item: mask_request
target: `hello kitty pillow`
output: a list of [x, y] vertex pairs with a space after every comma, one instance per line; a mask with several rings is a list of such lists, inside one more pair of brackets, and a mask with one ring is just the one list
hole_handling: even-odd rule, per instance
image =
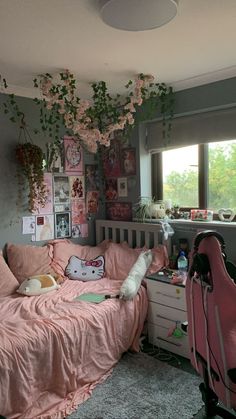
[[101, 279], [104, 275], [105, 267], [105, 261], [103, 256], [99, 256], [92, 260], [87, 261], [76, 256], [71, 256], [65, 270], [65, 274], [69, 279], [74, 280], [89, 281], [93, 281]]

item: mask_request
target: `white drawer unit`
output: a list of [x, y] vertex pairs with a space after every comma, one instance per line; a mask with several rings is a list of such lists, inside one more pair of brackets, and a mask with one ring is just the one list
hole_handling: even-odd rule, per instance
[[156, 346], [170, 351], [184, 357], [189, 358], [189, 347], [187, 334], [181, 333], [181, 323], [187, 321], [186, 303], [185, 294], [185, 287], [181, 285], [173, 285], [167, 282], [166, 281], [166, 277], [162, 281], [162, 277], [157, 274], [146, 278], [148, 297], [149, 301], [148, 316], [148, 338], [149, 342]]

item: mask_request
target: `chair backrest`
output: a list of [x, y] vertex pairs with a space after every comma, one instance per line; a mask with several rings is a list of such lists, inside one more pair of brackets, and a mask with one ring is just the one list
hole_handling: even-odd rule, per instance
[[209, 377], [210, 385], [219, 398], [228, 407], [232, 407], [236, 408], [236, 380], [234, 383], [234, 376], [236, 369], [236, 285], [230, 276], [227, 270], [228, 263], [225, 251], [225, 245], [223, 237], [219, 233], [209, 230], [198, 233], [195, 239], [193, 252], [190, 256], [190, 265], [186, 287], [186, 294], [188, 318], [189, 326], [188, 331], [191, 353], [191, 362], [198, 372], [203, 376], [204, 372], [203, 365], [207, 368]]

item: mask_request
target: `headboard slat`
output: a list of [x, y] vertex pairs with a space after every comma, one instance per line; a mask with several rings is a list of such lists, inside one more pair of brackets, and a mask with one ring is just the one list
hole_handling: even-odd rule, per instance
[[119, 242], [128, 241], [129, 247], [143, 247], [144, 245], [148, 248], [153, 248], [160, 244], [165, 244], [169, 255], [171, 252], [171, 239], [164, 240], [163, 230], [161, 224], [153, 223], [144, 223], [119, 221], [101, 220], [96, 220], [96, 242], [97, 244], [106, 239], [112, 240], [114, 242]]

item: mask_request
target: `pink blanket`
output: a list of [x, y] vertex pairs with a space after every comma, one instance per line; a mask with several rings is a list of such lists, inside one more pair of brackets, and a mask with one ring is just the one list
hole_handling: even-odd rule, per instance
[[93, 304], [80, 301], [73, 301], [74, 297], [85, 292], [116, 293], [121, 285], [121, 281], [104, 279], [92, 283], [66, 280], [60, 290], [36, 297], [27, 297], [14, 294], [13, 296], [0, 298], [0, 414], [5, 415], [8, 419], [17, 418], [24, 419], [63, 418], [75, 410], [77, 406], [89, 397], [94, 387], [108, 376], [119, 359], [122, 353], [130, 348], [135, 351], [139, 350], [138, 341], [147, 312], [147, 300], [146, 291], [142, 286], [138, 295], [133, 301], [107, 300], [99, 304]]

